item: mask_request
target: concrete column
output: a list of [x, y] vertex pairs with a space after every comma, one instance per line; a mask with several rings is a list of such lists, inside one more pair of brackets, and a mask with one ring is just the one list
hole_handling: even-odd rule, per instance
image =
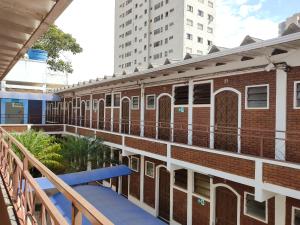
[[193, 130], [192, 122], [193, 124], [193, 86], [194, 88], [193, 82], [191, 79], [189, 82], [189, 101], [188, 105], [189, 103], [188, 110], [188, 144], [191, 145], [192, 145], [193, 132], [192, 128]]
[[275, 198], [275, 225], [285, 225], [286, 223], [286, 197], [281, 195], [276, 195]]
[[66, 123], [65, 119], [66, 111], [66, 102], [64, 97], [63, 106], [63, 123], [65, 124]]
[[144, 137], [144, 126], [145, 122], [144, 119], [145, 115], [144, 117], [145, 109], [145, 91], [143, 83], [141, 86], [141, 98], [140, 113], [140, 136], [143, 137]]
[[145, 163], [144, 156], [141, 155], [140, 160], [140, 202], [143, 203], [144, 201], [144, 179]]
[[173, 169], [171, 165], [170, 174], [170, 221], [172, 225], [173, 217], [173, 192], [174, 176], [174, 167]]
[[192, 201], [193, 195], [192, 197], [193, 189], [193, 171], [189, 170], [188, 171], [188, 175], [187, 192], [187, 225], [192, 225]]
[[286, 72], [282, 69], [277, 69], [276, 72], [276, 127], [275, 154], [275, 159], [280, 160], [285, 160], [286, 152], [286, 145], [285, 141], [286, 135], [286, 128], [287, 106], [287, 72]]
[[46, 115], [47, 107], [46, 102], [44, 99], [42, 102], [42, 124], [46, 124]]
[[93, 114], [93, 96], [91, 93], [90, 98], [90, 128], [92, 128], [92, 124], [93, 120], [92, 116]]
[[114, 120], [113, 122], [114, 118], [114, 95], [115, 94], [111, 93], [111, 131], [113, 131], [114, 124]]
[[1, 81], [1, 91], [6, 91], [6, 81]]

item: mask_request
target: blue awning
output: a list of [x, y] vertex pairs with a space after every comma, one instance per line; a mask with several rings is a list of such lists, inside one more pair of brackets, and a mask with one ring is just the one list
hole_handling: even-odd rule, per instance
[[[97, 169], [89, 171], [85, 171], [81, 172], [65, 174], [57, 176], [60, 178], [66, 183], [71, 186], [75, 186], [92, 182], [108, 179], [116, 177], [125, 176], [129, 175], [133, 172], [126, 166], [124, 165], [120, 165], [118, 166], [110, 167]], [[40, 177], [42, 178], [37, 178], [35, 179], [39, 185], [43, 190], [55, 189], [55, 186], [46, 178]]]
[[30, 93], [12, 92], [0, 91], [0, 98], [18, 99], [33, 100], [37, 100], [54, 101], [60, 101], [60, 97], [58, 95], [54, 94], [36, 93]]

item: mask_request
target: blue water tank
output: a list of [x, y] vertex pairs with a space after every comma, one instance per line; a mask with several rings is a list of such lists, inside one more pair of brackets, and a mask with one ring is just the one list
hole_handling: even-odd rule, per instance
[[48, 52], [44, 50], [36, 49], [29, 49], [27, 53], [29, 58], [29, 59], [33, 60], [42, 61], [44, 62], [47, 61], [48, 57]]

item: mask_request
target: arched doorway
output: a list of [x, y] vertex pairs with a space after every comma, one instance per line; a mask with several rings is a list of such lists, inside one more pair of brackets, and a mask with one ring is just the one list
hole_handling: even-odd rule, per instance
[[104, 100], [100, 99], [102, 100], [99, 100], [98, 107], [98, 128], [100, 129], [104, 129]]
[[239, 150], [238, 136], [239, 132], [239, 125], [240, 127], [239, 120], [240, 115], [239, 101], [240, 101], [238, 93], [230, 90], [223, 90], [215, 95], [215, 118], [214, 116], [215, 124], [214, 123], [215, 131], [215, 137], [214, 148], [219, 149], [225, 150], [233, 152], [238, 152]]
[[158, 98], [158, 125], [158, 139], [165, 140], [169, 141], [171, 136], [171, 97], [167, 95], [164, 95]]
[[85, 126], [85, 101], [82, 101], [81, 104], [80, 120], [80, 126]]
[[240, 207], [239, 202], [240, 200], [239, 195], [228, 188], [224, 186], [217, 186], [215, 190], [216, 195], [215, 210], [215, 221], [216, 225], [239, 225], [240, 222], [239, 217], [239, 213]]
[[158, 170], [158, 213], [158, 217], [166, 221], [169, 221], [170, 219], [170, 174], [166, 167], [159, 167]]
[[[126, 197], [127, 199], [128, 197], [128, 176], [122, 176], [122, 195]], [[123, 157], [122, 161], [122, 165], [123, 164], [127, 166], [129, 166], [129, 161], [128, 157]]]
[[72, 104], [73, 103], [69, 102], [68, 107], [68, 124], [72, 124]]
[[130, 122], [130, 102], [128, 98], [124, 98], [122, 101], [121, 118], [121, 131], [122, 133], [129, 134]]

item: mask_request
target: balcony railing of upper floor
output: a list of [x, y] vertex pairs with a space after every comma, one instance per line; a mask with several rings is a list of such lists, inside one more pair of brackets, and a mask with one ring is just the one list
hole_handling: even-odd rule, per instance
[[[18, 219], [18, 223], [21, 225], [49, 225], [69, 225], [70, 222], [73, 225], [82, 225], [82, 216], [85, 216], [91, 223], [96, 225], [105, 224], [112, 224], [109, 220], [96, 209], [80, 195], [65, 183], [39, 161], [20, 143], [12, 136], [1, 127], [0, 128], [0, 170], [3, 181], [14, 207], [15, 213]], [[71, 203], [72, 216], [68, 222], [55, 206], [44, 191], [43, 192], [29, 171], [34, 168], [50, 181]]]
[[47, 118], [47, 122], [52, 123], [62, 123], [96, 129], [131, 135], [148, 137], [153, 139], [185, 144], [201, 147], [222, 150], [260, 157], [285, 161], [289, 162], [300, 163], [300, 132], [278, 131], [269, 129], [241, 128], [233, 125], [221, 124], [214, 126], [195, 124], [189, 124], [181, 122], [176, 123], [134, 120], [122, 120], [118, 119], [112, 120], [108, 119], [104, 120], [91, 120], [80, 117], [68, 119], [56, 116], [57, 117]]

